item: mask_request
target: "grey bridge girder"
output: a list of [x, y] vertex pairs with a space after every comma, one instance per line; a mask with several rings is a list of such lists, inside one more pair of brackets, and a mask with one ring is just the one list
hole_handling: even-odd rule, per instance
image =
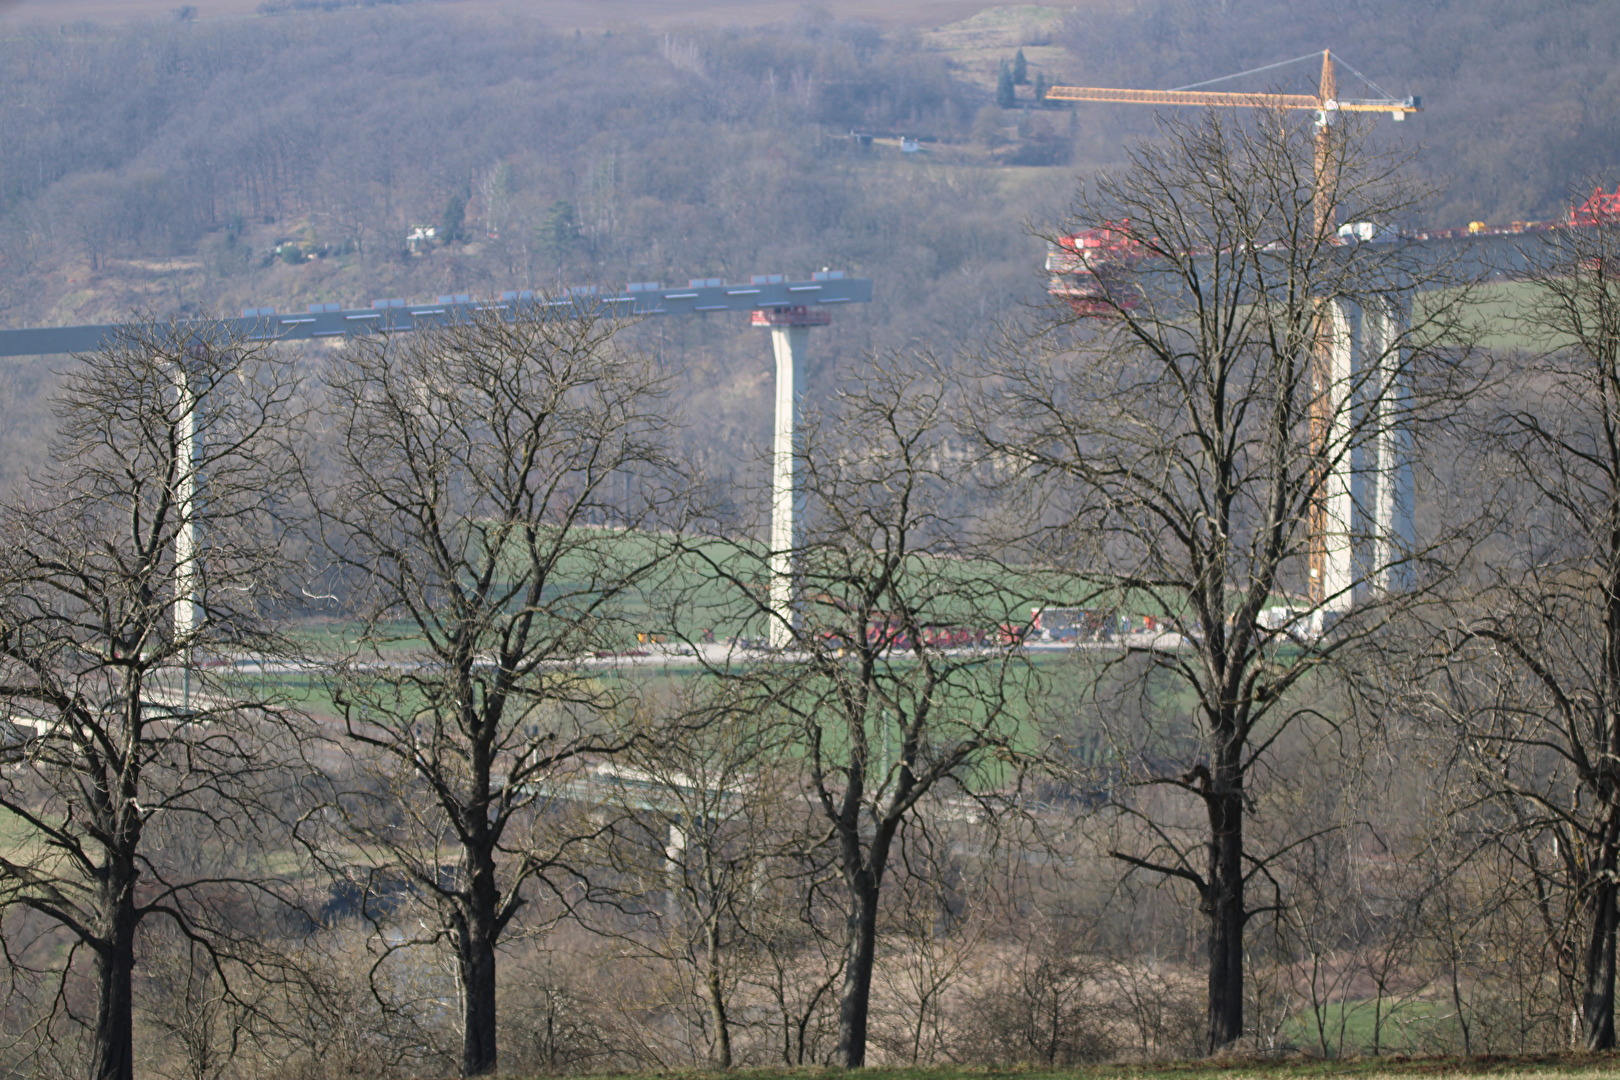
[[[631, 317], [739, 312], [794, 306], [819, 307], [872, 301], [872, 280], [818, 275], [813, 280], [697, 285], [686, 287], [637, 288], [610, 295], [576, 289], [559, 296], [535, 295], [512, 299], [437, 303], [381, 302], [368, 308], [254, 315], [235, 319], [180, 321], [175, 327], [216, 328], [248, 340], [296, 341], [398, 332], [470, 322], [478, 313], [493, 310], [508, 312], [509, 316], [583, 312], [613, 317]], [[123, 328], [120, 323], [0, 330], [0, 357], [37, 356], [89, 353], [116, 342]]]

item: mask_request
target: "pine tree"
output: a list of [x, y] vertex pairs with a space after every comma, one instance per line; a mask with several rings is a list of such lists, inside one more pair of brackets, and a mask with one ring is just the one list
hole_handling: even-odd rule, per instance
[[1035, 80], [1033, 93], [1034, 99], [1037, 103], [1044, 103], [1049, 87], [1045, 73], [1037, 73]]
[[465, 222], [466, 198], [458, 193], [451, 196], [444, 210], [438, 230], [438, 239], [441, 243], [448, 244], [465, 239]]
[[1030, 81], [1028, 77], [1027, 62], [1023, 51], [1020, 47], [1016, 53], [1012, 68], [1012, 77], [1015, 85], [1028, 85]]
[[996, 105], [1003, 109], [1010, 109], [1016, 107], [1016, 92], [1013, 74], [1010, 66], [1003, 62], [999, 72], [996, 93]]
[[560, 262], [576, 250], [583, 238], [576, 209], [570, 201], [558, 200], [551, 205], [539, 231], [540, 247]]

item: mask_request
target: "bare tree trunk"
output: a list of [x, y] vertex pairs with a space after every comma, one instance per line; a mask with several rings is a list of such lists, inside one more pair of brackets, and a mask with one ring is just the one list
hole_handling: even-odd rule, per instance
[[1235, 775], [1218, 768], [1212, 791], [1205, 796], [1211, 826], [1210, 861], [1204, 908], [1209, 920], [1208, 943], [1208, 1048], [1211, 1053], [1233, 1045], [1243, 1035], [1243, 988], [1244, 984], [1243, 935], [1247, 914], [1244, 907], [1242, 797]]
[[495, 1072], [497, 1061], [496, 974], [497, 909], [498, 897], [493, 859], [473, 852], [468, 852], [468, 903], [458, 935], [458, 971], [461, 983], [464, 1011], [462, 1076], [469, 1077], [486, 1075]]
[[847, 965], [839, 1018], [839, 1039], [836, 1053], [838, 1062], [845, 1068], [859, 1068], [865, 1065], [871, 986], [875, 963], [876, 923], [879, 889], [870, 871], [860, 871], [849, 891], [851, 906], [847, 919]]
[[725, 999], [720, 959], [722, 947], [720, 922], [718, 916], [710, 918], [707, 932], [707, 963], [705, 975], [705, 993], [714, 1032], [711, 1059], [716, 1068], [729, 1069], [732, 1065], [732, 1051], [728, 1016]]
[[[834, 846], [847, 910], [841, 949], [844, 960], [835, 1063], [851, 1069], [865, 1065], [879, 902], [893, 844], [902, 827], [936, 810], [930, 794], [948, 783], [975, 791], [988, 762], [1019, 762], [1013, 687], [1024, 662], [1011, 642], [971, 651], [945, 647], [935, 632], [945, 611], [958, 626], [996, 626], [1007, 618], [1003, 570], [976, 583], [968, 573], [971, 532], [949, 527], [962, 477], [941, 468], [955, 402], [931, 368], [875, 362], [840, 390], [837, 413], [810, 423], [794, 455], [805, 503], [804, 526], [794, 546], [796, 615], [782, 662], [719, 672], [747, 696], [738, 703], [784, 719], [803, 755], [806, 792], [830, 828], [801, 835], [818, 851]], [[739, 600], [759, 616], [771, 616], [767, 600], [752, 592], [752, 567], [724, 571]], [[870, 451], [851, 458], [851, 445]]]
[[[1597, 838], [1597, 864], [1592, 871], [1593, 885], [1587, 909], [1588, 938], [1584, 956], [1581, 1013], [1583, 1043], [1588, 1050], [1609, 1050], [1615, 1047], [1616, 932], [1620, 917], [1620, 888], [1615, 879], [1620, 863], [1620, 839], [1617, 835], [1617, 793], [1613, 770], [1620, 757], [1620, 720], [1612, 704], [1620, 687], [1620, 594], [1616, 591], [1617, 576], [1610, 572], [1604, 609], [1605, 679], [1611, 706], [1603, 711], [1606, 763], [1598, 773], [1597, 791], [1606, 809]], [[1608, 531], [1609, 565], [1613, 567], [1620, 552], [1620, 527]]]
[[1588, 937], [1583, 968], [1582, 1007], [1582, 1037], [1587, 1050], [1609, 1050], [1615, 1047], [1614, 1012], [1615, 1008], [1617, 904], [1617, 887], [1612, 878], [1604, 877], [1594, 885], [1588, 907]]
[[[148, 326], [127, 327], [67, 372], [56, 406], [62, 426], [51, 448], [51, 466], [0, 507], [5, 565], [0, 601], [0, 715], [38, 717], [32, 738], [8, 742], [0, 790], [0, 813], [28, 824], [29, 843], [10, 847], [0, 871], [0, 919], [16, 906], [57, 925], [91, 962], [53, 965], [56, 988], [38, 996], [50, 1022], [90, 1012], [88, 1074], [96, 1080], [129, 1080], [133, 1075], [133, 980], [136, 936], [144, 918], [158, 913], [193, 943], [232, 941], [253, 932], [236, 905], [248, 895], [269, 898], [265, 863], [237, 857], [265, 831], [284, 850], [276, 815], [298, 797], [280, 788], [282, 716], [224, 680], [186, 667], [193, 651], [223, 644], [258, 655], [275, 655], [281, 643], [268, 618], [285, 580], [286, 498], [304, 477], [294, 449], [293, 376], [275, 356], [219, 326]], [[191, 715], [182, 722], [164, 701], [183, 667], [187, 686], [207, 685], [209, 693], [180, 701]], [[216, 971], [226, 950], [210, 946], [201, 952]], [[76, 984], [87, 974], [96, 998], [93, 1007]], [[198, 476], [208, 476], [207, 498], [192, 498]], [[206, 416], [210, 439], [196, 439], [198, 413]], [[154, 838], [143, 834], [147, 821], [163, 822]], [[137, 887], [154, 881], [150, 907]], [[199, 587], [206, 554], [208, 594]]]
[[91, 1076], [96, 1080], [133, 1080], [133, 995], [134, 941], [137, 923], [134, 901], [135, 870], [132, 858], [115, 858], [108, 867], [102, 888], [105, 923], [96, 945], [97, 1011], [93, 1039]]
[[[647, 362], [613, 345], [617, 325], [571, 305], [542, 317], [509, 318], [493, 311], [471, 323], [401, 340], [372, 340], [333, 369], [328, 394], [342, 439], [338, 488], [321, 508], [336, 541], [330, 549], [341, 572], [355, 575], [361, 630], [353, 651], [376, 657], [400, 618], [413, 628], [428, 663], [404, 670], [384, 664], [357, 680], [339, 673], [334, 692], [358, 769], [376, 775], [378, 798], [344, 811], [341, 829], [383, 846], [429, 898], [456, 958], [464, 1011], [462, 1076], [487, 1075], [497, 1068], [497, 946], [537, 878], [574, 872], [516, 844], [573, 840], [531, 832], [520, 842], [507, 828], [543, 815], [549, 775], [584, 754], [620, 754], [639, 737], [600, 723], [628, 694], [579, 669], [576, 659], [618, 638], [621, 598], [665, 553], [626, 548], [592, 524], [617, 500], [617, 479], [626, 471], [662, 471], [668, 463], [660, 441], [669, 417], [656, 411], [663, 383]], [[630, 514], [627, 530], [654, 520], [672, 501], [661, 485], [654, 501]], [[459, 877], [445, 882], [439, 852], [449, 843], [459, 850]], [[423, 787], [400, 789], [393, 777], [419, 777]]]
[[[1354, 719], [1354, 699], [1303, 681], [1327, 671], [1341, 688], [1373, 674], [1387, 623], [1412, 604], [1415, 593], [1380, 583], [1411, 558], [1414, 532], [1355, 511], [1351, 464], [1381, 454], [1391, 477], [1410, 467], [1391, 439], [1452, 410], [1468, 391], [1471, 370], [1430, 345], [1448, 340], [1456, 308], [1404, 315], [1415, 281], [1410, 261], [1341, 258], [1324, 226], [1339, 206], [1380, 206], [1380, 216], [1410, 205], [1387, 160], [1364, 152], [1346, 132], [1308, 145], [1281, 112], [1251, 124], [1229, 124], [1215, 110], [1199, 124], [1168, 123], [1154, 144], [1132, 152], [1128, 167], [1081, 189], [1078, 219], [1050, 238], [1057, 251], [1093, 228], [1119, 246], [1118, 285], [1095, 273], [1087, 280], [1108, 316], [1095, 318], [1086, 300], [1052, 325], [1051, 344], [1035, 350], [1012, 340], [978, 402], [978, 431], [987, 451], [1023, 465], [1036, 561], [1087, 568], [1067, 586], [1076, 606], [1115, 596], [1162, 611], [1179, 641], [1170, 647], [1122, 644], [1122, 656], [1141, 648], [1143, 662], [1097, 664], [1093, 687], [1107, 697], [1132, 684], [1141, 691], [1128, 718], [1097, 698], [1100, 730], [1141, 764], [1126, 774], [1113, 808], [1129, 840], [1112, 855], [1136, 871], [1195, 886], [1207, 934], [1207, 1050], [1229, 1049], [1244, 1036], [1245, 875], [1261, 874], [1289, 850], [1272, 839], [1245, 849], [1245, 791], [1290, 784], [1286, 729]], [[1346, 353], [1348, 303], [1333, 302], [1333, 378], [1317, 379], [1327, 297], [1398, 307], [1387, 338], [1365, 335]], [[1175, 681], [1198, 700], [1197, 739], [1167, 762], [1154, 729], [1181, 731], [1185, 715], [1149, 687], [1160, 678]], [[1166, 802], [1132, 803], [1134, 786], [1173, 790], [1192, 799], [1186, 810]], [[1281, 239], [1262, 253], [1244, 238], [1256, 229]], [[1314, 174], [1326, 180], [1302, 201], [1296, 180]], [[1304, 662], [1285, 658], [1291, 640], [1308, 643]], [[1277, 606], [1279, 596], [1304, 594], [1305, 608]], [[1067, 518], [1054, 528], [1047, 507], [1060, 505]], [[1450, 536], [1451, 521], [1424, 543]], [[1183, 815], [1202, 813], [1196, 833]]]

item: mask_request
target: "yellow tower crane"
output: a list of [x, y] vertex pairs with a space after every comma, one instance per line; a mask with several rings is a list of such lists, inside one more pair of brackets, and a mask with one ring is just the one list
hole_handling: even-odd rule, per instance
[[[1422, 109], [1419, 97], [1396, 98], [1342, 99], [1339, 94], [1332, 50], [1322, 50], [1318, 91], [1315, 95], [1216, 91], [1199, 88], [1246, 75], [1253, 75], [1312, 58], [1316, 53], [1203, 83], [1166, 91], [1087, 87], [1053, 86], [1047, 91], [1045, 100], [1206, 107], [1249, 107], [1314, 111], [1313, 212], [1317, 241], [1325, 241], [1334, 229], [1329, 172], [1332, 161], [1331, 127], [1337, 114], [1346, 112], [1389, 113], [1396, 122]], [[1324, 453], [1332, 420], [1330, 363], [1327, 356], [1327, 329], [1319, 336], [1314, 367], [1314, 400], [1311, 416], [1311, 437], [1319, 455]], [[1315, 605], [1330, 600], [1326, 593], [1326, 532], [1329, 523], [1325, 498], [1319, 495], [1311, 510], [1309, 529], [1309, 596]], [[1385, 93], [1357, 71], [1356, 75], [1379, 93]], [[1325, 486], [1320, 472], [1316, 486], [1320, 492]]]
[[1324, 231], [1334, 226], [1321, 195], [1330, 158], [1329, 129], [1336, 114], [1346, 112], [1388, 113], [1397, 121], [1421, 110], [1421, 99], [1411, 96], [1400, 99], [1388, 96], [1369, 99], [1342, 99], [1338, 97], [1334, 57], [1330, 50], [1322, 50], [1318, 93], [1314, 95], [1201, 90], [1197, 87], [1270, 70], [1311, 58], [1314, 54], [1179, 89], [1166, 91], [1058, 86], [1049, 88], [1044, 100], [1205, 107], [1256, 107], [1315, 112], [1316, 148], [1315, 156], [1317, 228]]
[[[1195, 106], [1266, 107], [1313, 111], [1324, 114], [1339, 112], [1389, 112], [1397, 120], [1422, 109], [1416, 97], [1341, 100], [1337, 95], [1334, 58], [1330, 50], [1323, 50], [1319, 91], [1316, 95], [1206, 91], [1196, 87], [1283, 67], [1317, 55], [1313, 54], [1184, 88], [1166, 91], [1053, 86], [1047, 91], [1046, 100], [1057, 100]], [[1329, 118], [1324, 115], [1317, 118], [1319, 124]]]

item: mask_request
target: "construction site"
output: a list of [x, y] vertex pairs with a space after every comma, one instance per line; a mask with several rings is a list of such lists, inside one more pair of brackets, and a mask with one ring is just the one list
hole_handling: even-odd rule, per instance
[[1620, 414], [1620, 159], [1617, 31], [1562, 3], [1509, 34], [1476, 12], [1357, 8], [1354, 63], [1323, 47], [1324, 19], [1271, 0], [1203, 5], [1151, 0], [844, 18], [849, 7], [734, 19], [714, 4], [611, 20], [560, 0], [533, 11], [474, 3], [206, 2], [124, 19], [90, 0], [77, 18], [0, 11], [0, 401], [0, 1075], [325, 1080], [903, 1069], [940, 1080], [1025, 1068], [1045, 1076], [1604, 1075], [1615, 1067], [1620, 928]]

